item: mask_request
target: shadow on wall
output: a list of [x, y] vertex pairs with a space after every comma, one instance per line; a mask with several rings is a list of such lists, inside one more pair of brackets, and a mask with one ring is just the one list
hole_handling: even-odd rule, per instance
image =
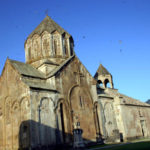
[[[26, 120], [28, 121], [23, 121], [20, 126], [19, 133], [19, 150], [40, 150], [58, 150], [65, 149], [63, 150], [71, 149], [73, 146], [73, 134], [65, 133], [64, 133], [58, 129], [53, 128], [39, 123], [32, 120]], [[86, 140], [86, 141], [88, 140], [84, 139], [82, 140]], [[89, 142], [90, 144], [90, 141]]]
[[23, 121], [20, 126], [19, 133], [19, 149], [22, 150], [22, 149], [27, 150], [29, 149], [36, 150], [40, 149], [38, 150], [44, 149], [42, 150], [51, 149], [59, 149], [63, 147], [64, 147], [70, 143], [69, 147], [70, 146], [72, 146], [72, 142], [73, 138], [71, 134], [63, 133], [63, 132], [59, 130], [43, 124], [36, 122], [32, 120], [26, 120], [28, 121]]

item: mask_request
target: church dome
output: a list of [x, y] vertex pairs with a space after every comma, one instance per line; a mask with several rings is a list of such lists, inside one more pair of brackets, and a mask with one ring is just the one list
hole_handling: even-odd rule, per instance
[[[25, 42], [25, 49], [26, 59], [26, 63], [32, 64], [36, 64], [36, 62], [38, 62], [42, 60], [50, 59], [51, 61], [58, 62], [67, 58], [73, 55], [74, 53], [73, 49], [74, 45], [74, 42], [72, 36], [60, 26], [55, 22], [48, 16], [46, 16], [42, 22], [36, 27], [34, 31], [30, 34]], [[39, 65], [41, 64], [39, 63], [38, 63]]]

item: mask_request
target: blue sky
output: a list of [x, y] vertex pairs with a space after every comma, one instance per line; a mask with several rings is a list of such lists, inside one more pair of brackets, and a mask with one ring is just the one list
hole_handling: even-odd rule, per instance
[[114, 85], [120, 92], [137, 99], [144, 101], [150, 98], [150, 16], [149, 18], [150, 10], [150, 0], [0, 0], [0, 73], [2, 70], [7, 57], [20, 61], [25, 61], [24, 50], [24, 42], [27, 37], [44, 18], [46, 13], [73, 36], [75, 43], [75, 52], [81, 61], [93, 76], [101, 62], [113, 76]]

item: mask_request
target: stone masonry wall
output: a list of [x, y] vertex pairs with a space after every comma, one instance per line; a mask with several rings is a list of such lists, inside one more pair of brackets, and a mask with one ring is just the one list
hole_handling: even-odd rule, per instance
[[25, 120], [31, 119], [30, 118], [30, 107], [29, 94], [29, 90], [27, 86], [21, 81], [21, 77], [18, 73], [18, 72], [14, 70], [9, 61], [10, 60], [7, 60], [3, 71], [0, 80], [0, 149], [1, 149], [5, 148], [9, 150], [13, 149], [16, 150], [19, 148], [20, 144], [19, 138], [20, 128], [21, 123]]
[[121, 110], [122, 108], [122, 115], [125, 131], [125, 135], [123, 136], [127, 139], [141, 137], [146, 137], [150, 136], [150, 125], [149, 127], [150, 121], [150, 112], [149, 108], [145, 107], [136, 106], [122, 105]]
[[[86, 140], [92, 141], [96, 140], [96, 133], [94, 115], [93, 111], [94, 105], [94, 101], [98, 101], [96, 96], [94, 97], [93, 86], [96, 85], [95, 81], [85, 68], [78, 59], [78, 58], [75, 57], [68, 65], [61, 70], [60, 74], [56, 76], [56, 82], [57, 90], [62, 92], [61, 93], [64, 97], [62, 101], [67, 108], [66, 112], [67, 112], [66, 119], [67, 117], [66, 124], [67, 128], [65, 130], [66, 133], [72, 134], [73, 127], [75, 123], [80, 122], [80, 126], [83, 130], [83, 138]], [[96, 92], [96, 87], [95, 89], [95, 94]], [[93, 95], [91, 94], [93, 91]]]

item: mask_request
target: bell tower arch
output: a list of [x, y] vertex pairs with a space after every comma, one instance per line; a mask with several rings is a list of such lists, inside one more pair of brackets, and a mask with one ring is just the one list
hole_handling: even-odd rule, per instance
[[97, 81], [97, 84], [101, 87], [106, 88], [110, 87], [108, 88], [114, 88], [112, 76], [102, 64], [101, 63], [94, 77]]

